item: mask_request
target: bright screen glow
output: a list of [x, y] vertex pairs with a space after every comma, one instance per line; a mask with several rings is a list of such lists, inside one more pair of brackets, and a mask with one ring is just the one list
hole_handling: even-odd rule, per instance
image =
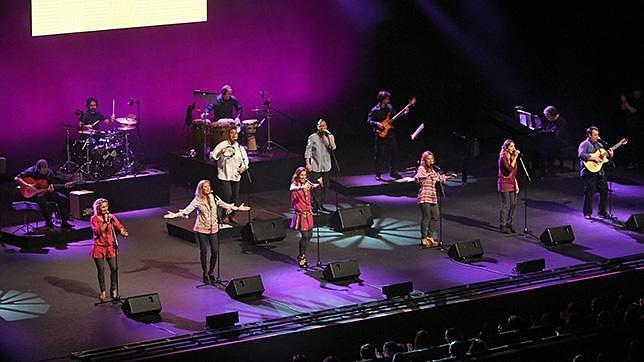
[[83, 32], [138, 27], [198, 22], [207, 21], [207, 0], [31, 0], [32, 22], [32, 36], [37, 36]]

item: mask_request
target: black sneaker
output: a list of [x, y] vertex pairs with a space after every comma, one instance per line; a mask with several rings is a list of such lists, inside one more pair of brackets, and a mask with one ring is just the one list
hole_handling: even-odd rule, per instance
[[381, 174], [376, 174], [376, 177], [375, 175], [376, 180], [380, 181], [384, 181], [382, 178]]
[[397, 180], [402, 178], [402, 174], [401, 176], [398, 172], [392, 172], [391, 171], [390, 176], [393, 178]]
[[598, 216], [603, 219], [610, 219], [611, 217], [611, 215], [607, 213], [603, 212], [605, 213], [599, 213]]
[[209, 276], [205, 273], [203, 273], [203, 283], [205, 284], [209, 284]]
[[516, 232], [512, 225], [511, 224], [507, 224], [506, 227], [507, 230], [512, 233], [516, 233]]
[[588, 220], [590, 220], [592, 218], [590, 214], [584, 214], [584, 218]]
[[[209, 283], [215, 285], [217, 281], [214, 275], [213, 274], [208, 274], [209, 282]], [[207, 281], [206, 283], [208, 283]]]

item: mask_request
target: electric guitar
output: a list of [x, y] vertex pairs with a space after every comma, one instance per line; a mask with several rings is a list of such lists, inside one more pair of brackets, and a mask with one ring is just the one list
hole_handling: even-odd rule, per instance
[[[50, 185], [46, 179], [39, 179], [37, 180], [30, 177], [26, 177], [22, 180], [30, 185], [34, 186], [37, 189], [33, 189], [21, 186], [18, 186], [19, 191], [22, 196], [27, 199], [45, 194], [47, 192]], [[62, 187], [69, 188], [73, 187], [77, 184], [73, 182], [69, 182], [64, 184], [52, 184], [54, 188], [60, 188]]]
[[374, 131], [378, 137], [382, 138], [386, 138], [391, 130], [394, 129], [393, 122], [403, 114], [405, 110], [412, 106], [417, 102], [415, 97], [409, 100], [411, 101], [402, 109], [395, 115], [392, 118], [390, 112], [385, 119], [379, 123], [382, 127], [382, 129], [374, 129]]
[[[591, 172], [595, 173], [600, 171], [604, 163], [609, 162], [608, 155], [608, 151], [601, 147], [600, 149], [590, 154], [590, 156], [597, 155], [601, 158], [601, 162], [598, 162], [591, 160], [584, 161], [584, 165], [587, 170]], [[620, 147], [620, 146], [624, 145], [628, 143], [628, 139], [623, 137], [618, 143], [608, 149], [613, 151]]]

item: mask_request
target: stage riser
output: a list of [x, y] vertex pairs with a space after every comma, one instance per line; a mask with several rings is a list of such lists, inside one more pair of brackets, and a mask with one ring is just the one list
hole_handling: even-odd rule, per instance
[[[48, 247], [59, 247], [68, 243], [92, 239], [92, 231], [88, 224], [83, 222], [75, 222], [81, 224], [72, 229], [60, 229], [41, 235], [26, 235], [20, 232], [16, 233], [12, 232], [16, 228], [14, 226], [3, 228], [0, 232], [2, 235], [2, 240], [8, 244], [19, 247], [24, 250], [39, 250]], [[40, 227], [44, 224], [40, 222]]]
[[[279, 153], [275, 152], [275, 158], [268, 158], [250, 157], [250, 173], [253, 183], [251, 184], [246, 176], [242, 177], [240, 192], [242, 193], [266, 191], [280, 189], [280, 188], [287, 189], [294, 170], [299, 166], [305, 165], [303, 157], [292, 153]], [[175, 152], [168, 155], [168, 163], [172, 182], [185, 187], [194, 188], [199, 180], [207, 179], [214, 183], [217, 179], [217, 167], [215, 162], [205, 161], [181, 156]]]
[[106, 180], [89, 183], [76, 187], [76, 189], [85, 189], [94, 191], [96, 198], [102, 197], [108, 199], [110, 203], [110, 210], [113, 212], [120, 212], [158, 207], [168, 205], [170, 201], [170, 177], [168, 173], [154, 170], [154, 172], [148, 172], [135, 176], [128, 176], [123, 178]]

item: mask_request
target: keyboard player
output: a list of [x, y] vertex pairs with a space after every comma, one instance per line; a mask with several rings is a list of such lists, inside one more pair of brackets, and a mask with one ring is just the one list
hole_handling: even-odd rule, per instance
[[555, 106], [549, 105], [543, 111], [544, 118], [541, 121], [541, 126], [535, 130], [539, 135], [536, 156], [536, 166], [542, 177], [550, 174], [554, 174], [554, 160], [557, 155], [566, 144], [565, 134], [568, 126], [567, 121]]

